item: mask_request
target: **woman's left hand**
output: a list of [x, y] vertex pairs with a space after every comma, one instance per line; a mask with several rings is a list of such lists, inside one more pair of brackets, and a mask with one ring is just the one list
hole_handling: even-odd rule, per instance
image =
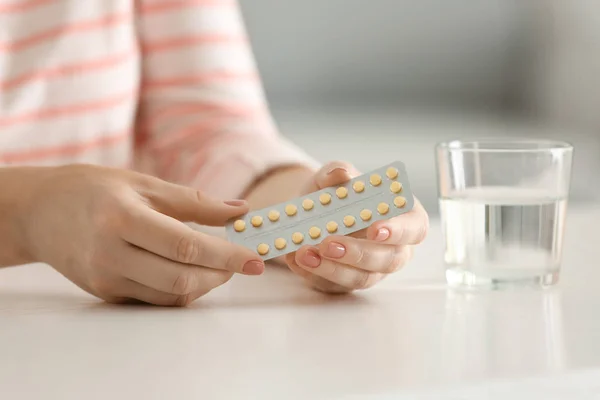
[[[330, 293], [343, 293], [371, 287], [390, 274], [399, 270], [412, 258], [413, 248], [425, 239], [429, 226], [428, 214], [416, 198], [412, 211], [388, 220], [377, 221], [366, 229], [354, 233], [348, 236], [334, 235], [329, 236], [316, 246], [303, 246], [295, 252], [286, 255], [285, 260], [291, 270], [305, 279], [308, 284], [318, 290]], [[360, 174], [351, 164], [340, 162], [333, 162], [326, 165], [318, 171], [302, 193], [307, 194], [324, 188], [342, 183]]]

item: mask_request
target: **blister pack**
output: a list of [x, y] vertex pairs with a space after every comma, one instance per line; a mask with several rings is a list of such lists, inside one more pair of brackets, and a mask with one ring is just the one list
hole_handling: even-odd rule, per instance
[[316, 245], [329, 235], [347, 235], [366, 228], [376, 221], [388, 219], [410, 211], [415, 205], [404, 163], [398, 161], [352, 179], [340, 185], [330, 187], [275, 205], [251, 212], [228, 222], [226, 226], [228, 240], [257, 252], [265, 261], [295, 251], [304, 245]]

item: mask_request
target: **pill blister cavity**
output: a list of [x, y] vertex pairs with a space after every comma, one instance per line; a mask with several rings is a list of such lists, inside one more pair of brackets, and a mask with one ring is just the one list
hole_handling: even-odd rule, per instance
[[275, 241], [275, 247], [277, 250], [281, 250], [285, 248], [287, 244], [286, 240], [283, 238], [277, 238]]
[[370, 181], [371, 185], [375, 186], [379, 186], [381, 184], [382, 180], [381, 176], [378, 174], [372, 174], [370, 177]]
[[401, 208], [405, 206], [406, 204], [406, 200], [405, 198], [401, 196], [398, 196], [394, 198], [394, 205], [399, 208]]
[[326, 228], [329, 233], [335, 233], [338, 229], [338, 225], [335, 221], [331, 221], [326, 224]]
[[307, 211], [312, 210], [314, 206], [314, 201], [310, 199], [305, 199], [304, 201], [303, 199], [302, 206], [305, 211]]
[[347, 198], [348, 192], [347, 188], [343, 187], [340, 187], [336, 189], [336, 196], [341, 199]]
[[321, 234], [321, 229], [317, 227], [311, 227], [309, 230], [309, 236], [313, 239], [317, 239]]
[[287, 206], [286, 204], [285, 211], [286, 215], [291, 216], [292, 216], [296, 215], [297, 211], [297, 207], [296, 206], [292, 204], [288, 204]]
[[319, 200], [321, 204], [326, 205], [330, 204], [331, 200], [331, 195], [328, 193], [323, 193], [319, 196]]
[[395, 181], [390, 184], [390, 188], [391, 192], [396, 193], [400, 193], [402, 190], [402, 185], [400, 182], [396, 181]]
[[343, 222], [346, 227], [350, 227], [354, 225], [355, 223], [355, 218], [352, 216], [348, 215], [343, 218]]
[[384, 215], [388, 213], [389, 211], [389, 205], [386, 203], [382, 203], [384, 202], [380, 203], [379, 203], [377, 207], [377, 210], [379, 214]]
[[241, 220], [236, 220], [233, 225], [235, 231], [238, 232], [242, 232], [245, 230], [246, 226], [246, 225], [245, 221]]
[[280, 213], [276, 210], [272, 210], [268, 213], [268, 217], [271, 222], [275, 222], [279, 220], [280, 216]]
[[294, 244], [298, 244], [302, 243], [304, 239], [304, 235], [303, 234], [299, 232], [295, 232], [292, 236], [292, 241]]
[[263, 243], [262, 243], [257, 246], [257, 251], [259, 255], [266, 255], [269, 251], [269, 247], [267, 244]]
[[390, 179], [396, 179], [398, 175], [398, 171], [397, 169], [393, 167], [389, 167], [386, 171], [386, 176]]
[[352, 187], [355, 192], [360, 193], [364, 191], [365, 187], [365, 183], [361, 181], [357, 181], [355, 182], [354, 182]]
[[251, 219], [251, 224], [255, 227], [259, 227], [261, 226], [263, 222], [263, 218], [260, 216], [253, 216]]
[[363, 221], [367, 221], [371, 219], [372, 215], [372, 213], [371, 211], [367, 209], [363, 209], [360, 213], [360, 217]]

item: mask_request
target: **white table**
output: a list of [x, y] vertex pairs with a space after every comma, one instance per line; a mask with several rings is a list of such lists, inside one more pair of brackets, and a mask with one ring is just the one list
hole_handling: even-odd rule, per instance
[[[367, 398], [394, 398], [395, 393], [484, 385], [497, 379], [512, 381], [530, 377], [547, 380], [529, 384], [530, 393], [565, 383], [577, 388], [600, 383], [595, 368], [600, 367], [600, 267], [600, 240], [595, 229], [600, 219], [600, 206], [569, 210], [562, 283], [552, 290], [523, 290], [469, 294], [447, 291], [444, 285], [440, 233], [437, 221], [432, 221], [432, 232], [409, 267], [377, 287], [352, 296], [329, 297], [310, 291], [286, 270], [270, 269], [263, 277], [238, 277], [186, 309], [106, 305], [81, 291], [47, 266], [39, 265], [0, 270], [0, 399], [289, 399], [344, 398], [347, 394]], [[483, 398], [480, 393], [468, 398]]]

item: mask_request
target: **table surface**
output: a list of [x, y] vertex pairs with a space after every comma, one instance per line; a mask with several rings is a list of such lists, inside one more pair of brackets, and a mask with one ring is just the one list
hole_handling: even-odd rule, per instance
[[[36, 265], [0, 270], [0, 394], [6, 399], [66, 399], [267, 398], [332, 399], [362, 396], [366, 398], [401, 398], [401, 394], [508, 382], [528, 378], [560, 382], [556, 376], [566, 377], [583, 370], [589, 384], [599, 384], [596, 368], [600, 367], [600, 297], [598, 293], [600, 246], [594, 223], [600, 222], [600, 205], [569, 209], [561, 283], [550, 290], [527, 289], [462, 293], [445, 288], [439, 223], [434, 220], [429, 238], [419, 247], [412, 265], [373, 288], [353, 295], [331, 297], [311, 291], [285, 269], [271, 268], [261, 277], [238, 276], [186, 309], [107, 305], [86, 294], [45, 265]], [[551, 387], [542, 382], [530, 387]]]

